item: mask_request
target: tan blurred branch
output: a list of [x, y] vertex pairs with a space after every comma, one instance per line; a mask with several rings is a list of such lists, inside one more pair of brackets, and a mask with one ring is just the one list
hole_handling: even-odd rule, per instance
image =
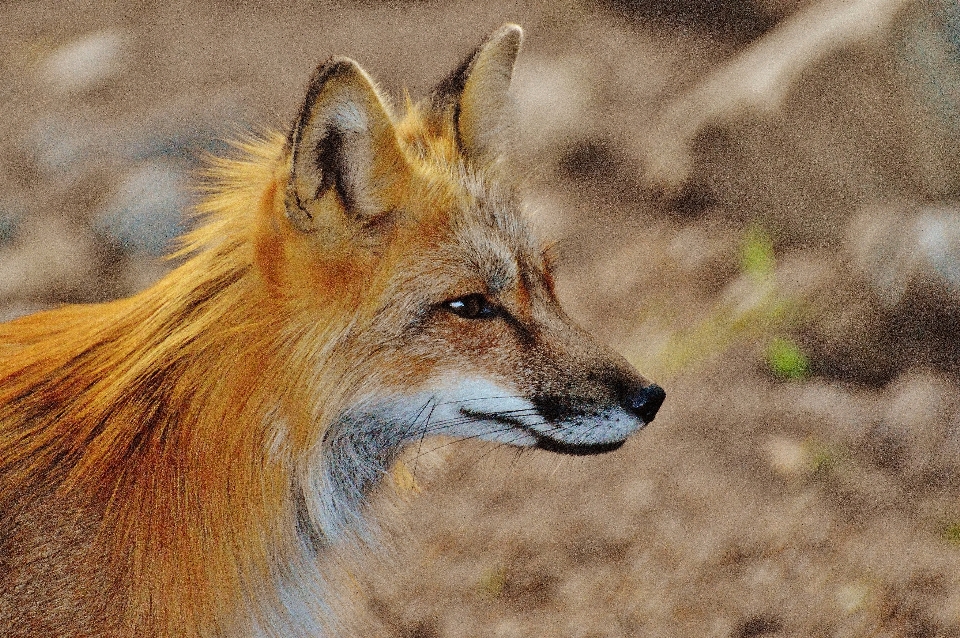
[[780, 109], [787, 94], [805, 70], [839, 50], [877, 40], [884, 35], [894, 18], [910, 0], [825, 0], [808, 6], [786, 19], [771, 31], [720, 67], [692, 89], [667, 105], [656, 122], [645, 145], [646, 180], [650, 185], [672, 192], [685, 183], [693, 166], [690, 146], [700, 131], [712, 124], [721, 124], [749, 113], [768, 118]]

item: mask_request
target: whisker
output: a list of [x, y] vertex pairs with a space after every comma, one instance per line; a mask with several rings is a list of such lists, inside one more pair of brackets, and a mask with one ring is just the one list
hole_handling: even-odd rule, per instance
[[438, 432], [445, 428], [466, 423], [479, 423], [489, 421], [495, 421], [497, 416], [508, 417], [538, 416], [538, 411], [530, 409], [519, 410], [505, 411], [475, 416], [467, 415], [438, 420], [434, 421], [423, 429], [422, 434], [434, 432]]
[[[431, 431], [437, 431], [447, 427], [469, 423], [488, 423], [493, 422], [510, 425], [514, 427], [521, 427], [521, 423], [514, 423], [504, 420], [493, 418], [478, 418], [471, 416], [466, 416], [462, 417], [454, 417], [447, 419], [435, 421], [430, 425]], [[510, 416], [514, 418], [528, 416], [532, 416], [532, 414], [521, 414], [512, 415], [503, 415], [504, 418]]]
[[517, 433], [512, 440], [506, 441], [489, 441], [490, 444], [485, 452], [474, 458], [468, 466], [457, 476], [457, 480], [462, 480], [466, 475], [468, 471], [470, 471], [479, 465], [481, 461], [485, 458], [492, 452], [497, 449], [508, 446], [512, 447], [516, 447], [515, 444], [519, 439], [519, 433]]
[[431, 406], [435, 399], [431, 396], [424, 404], [410, 422], [410, 426], [401, 434], [405, 438], [411, 433], [420, 417], [427, 411], [428, 407], [430, 408], [426, 418], [426, 423], [429, 423], [430, 417], [436, 405]]
[[460, 399], [438, 402], [437, 405], [447, 405], [480, 401], [500, 400], [511, 399], [520, 399], [529, 401], [528, 397], [521, 395], [493, 395], [495, 396], [476, 397], [465, 399]]
[[549, 477], [552, 478], [556, 475], [565, 459], [563, 455], [557, 455], [558, 457], [557, 462], [552, 472], [550, 473]]
[[[430, 420], [437, 405], [433, 405], [427, 415], [425, 420], [423, 429], [420, 435], [418, 443], [418, 455], [415, 457], [414, 462], [420, 458], [420, 451], [422, 448], [423, 441], [430, 426]], [[416, 423], [417, 419], [416, 417], [411, 425], [411, 429]], [[429, 405], [431, 401], [429, 399], [426, 405]], [[417, 463], [413, 463], [416, 470]], [[405, 436], [410, 433], [408, 431]]]
[[[478, 440], [483, 440], [482, 437], [486, 435], [492, 435], [510, 432], [515, 429], [511, 427], [504, 427], [502, 428], [494, 429], [480, 433], [462, 437], [457, 437], [445, 442], [432, 447], [425, 451], [421, 451], [418, 447], [418, 454], [408, 461], [414, 461], [422, 456], [436, 451], [453, 444], [467, 441]], [[489, 441], [489, 443], [500, 444], [502, 442], [495, 441]]]

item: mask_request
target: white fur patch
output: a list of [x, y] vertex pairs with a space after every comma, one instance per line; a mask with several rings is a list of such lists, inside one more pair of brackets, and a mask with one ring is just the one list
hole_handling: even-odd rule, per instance
[[[524, 447], [536, 445], [536, 438], [524, 429], [542, 420], [532, 402], [510, 389], [483, 378], [467, 378], [454, 382], [440, 383], [441, 390], [434, 393], [426, 427], [429, 435], [439, 434], [465, 438], [472, 438]], [[493, 415], [516, 421], [517, 426], [494, 419]], [[489, 415], [491, 418], [483, 418], [476, 415]]]
[[575, 447], [618, 443], [643, 426], [644, 422], [615, 405], [587, 415], [573, 415], [560, 421], [548, 421], [542, 416], [534, 403], [513, 389], [484, 377], [444, 378], [431, 384], [435, 389], [410, 395], [392, 395], [354, 406], [332, 423], [314, 452], [314, 459], [298, 482], [303, 499], [304, 519], [301, 523], [304, 542], [325, 544], [346, 537], [370, 538], [363, 510], [368, 494], [386, 476], [406, 445], [435, 436], [474, 439], [518, 447], [532, 447], [545, 442]]
[[[410, 395], [391, 395], [353, 407], [333, 423], [319, 444], [305, 476], [300, 476], [294, 486], [302, 500], [302, 512], [298, 512], [297, 531], [300, 541], [300, 554], [286, 573], [279, 573], [276, 587], [284, 612], [274, 617], [261, 619], [254, 635], [273, 635], [272, 628], [285, 627], [283, 635], [305, 635], [310, 632], [323, 633], [319, 618], [329, 617], [328, 611], [321, 603], [324, 584], [313, 560], [317, 550], [346, 538], [370, 540], [376, 524], [364, 517], [367, 496], [389, 472], [405, 445], [437, 435], [469, 438], [520, 447], [534, 447], [545, 439], [571, 446], [592, 445], [619, 442], [644, 425], [641, 420], [614, 406], [587, 416], [572, 416], [561, 422], [546, 421], [533, 402], [513, 389], [484, 377], [446, 378], [429, 385], [435, 389]], [[270, 441], [273, 454], [283, 454], [279, 443], [287, 424], [278, 416], [272, 422], [274, 440]]]
[[406, 440], [436, 435], [471, 438], [523, 447], [535, 446], [540, 439], [549, 439], [572, 446], [607, 444], [621, 441], [645, 425], [640, 419], [617, 406], [610, 406], [593, 414], [571, 416], [561, 421], [549, 422], [541, 415], [532, 401], [509, 388], [483, 377], [468, 377], [459, 379], [448, 379], [437, 384], [440, 389], [429, 394], [425, 393], [391, 400], [391, 412], [408, 423]]

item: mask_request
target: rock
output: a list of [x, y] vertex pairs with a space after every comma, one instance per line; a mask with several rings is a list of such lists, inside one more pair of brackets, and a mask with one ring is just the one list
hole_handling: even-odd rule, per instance
[[930, 205], [900, 204], [901, 205], [868, 207], [852, 221], [847, 234], [848, 246], [854, 263], [884, 301], [892, 308], [901, 304], [912, 286], [922, 282], [937, 289], [945, 296], [955, 298], [960, 304], [960, 207], [946, 204]]
[[87, 232], [59, 217], [51, 217], [40, 223], [35, 220], [30, 224], [25, 224], [19, 240], [0, 251], [0, 299], [9, 300], [16, 299], [30, 307], [37, 303], [44, 303], [66, 299], [80, 299], [93, 297], [95, 293], [90, 289], [96, 278], [97, 246]]
[[590, 81], [585, 62], [563, 58], [534, 58], [518, 66], [513, 88], [516, 108], [516, 130], [521, 131], [537, 131], [536, 136], [525, 136], [523, 147], [517, 149], [522, 155], [538, 158], [539, 162], [555, 163], [562, 150], [581, 141], [591, 134], [588, 115], [596, 90], [595, 83]]
[[94, 164], [102, 161], [102, 153], [90, 131], [103, 128], [97, 123], [89, 122], [77, 117], [64, 117], [53, 115], [47, 115], [34, 122], [29, 135], [32, 147], [32, 153], [42, 177], [61, 186], [74, 182], [88, 169], [92, 159]]
[[881, 421], [874, 433], [875, 437], [888, 440], [890, 448], [899, 452], [895, 469], [909, 476], [929, 479], [945, 472], [955, 473], [957, 454], [960, 450], [960, 440], [951, 424], [955, 423], [958, 415], [957, 386], [953, 380], [929, 372], [911, 371], [900, 376], [885, 389], [885, 410]]
[[9, 194], [0, 194], [0, 245], [8, 243], [16, 237], [26, 213], [26, 205], [18, 198]]
[[[905, 0], [832, 0], [811, 5], [784, 20], [769, 32], [720, 65], [703, 80], [665, 106], [652, 124], [643, 159], [646, 170], [645, 178], [655, 187], [669, 192], [678, 190], [695, 176], [695, 144], [704, 132], [717, 127], [732, 127], [740, 137], [749, 137], [759, 120], [779, 124], [786, 106], [799, 101], [796, 93], [803, 78], [837, 72], [828, 65], [835, 54], [861, 46], [877, 48], [885, 44], [895, 17], [905, 4]], [[782, 122], [788, 129], [792, 123]]]
[[64, 45], [53, 52], [41, 67], [41, 77], [57, 90], [67, 93], [74, 93], [89, 90], [102, 85], [105, 81], [119, 73], [122, 66], [123, 36], [116, 30], [104, 30], [88, 34]]
[[187, 179], [179, 165], [173, 162], [158, 159], [135, 166], [127, 173], [113, 198], [95, 223], [96, 230], [110, 238], [126, 252], [144, 252], [159, 256], [168, 250], [173, 239], [182, 234], [185, 227], [181, 217], [191, 204], [187, 192]]
[[881, 385], [910, 368], [921, 366], [960, 374], [960, 207], [949, 204], [900, 203], [865, 208], [848, 224], [844, 246], [846, 257], [819, 277], [813, 290], [801, 295], [804, 321], [800, 331], [804, 348], [810, 354], [815, 373], [846, 380]]

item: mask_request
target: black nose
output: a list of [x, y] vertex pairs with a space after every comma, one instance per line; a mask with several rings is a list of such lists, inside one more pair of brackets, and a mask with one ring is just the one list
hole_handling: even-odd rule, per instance
[[655, 384], [650, 385], [640, 389], [627, 397], [625, 406], [628, 410], [648, 424], [654, 419], [665, 398], [666, 394], [664, 390], [659, 386]]

